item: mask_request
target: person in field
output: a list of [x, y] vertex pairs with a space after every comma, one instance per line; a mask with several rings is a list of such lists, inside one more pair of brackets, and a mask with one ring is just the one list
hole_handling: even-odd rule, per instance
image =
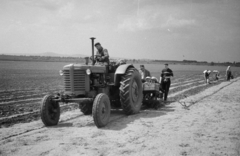
[[141, 76], [142, 82], [145, 82], [145, 78], [147, 77], [151, 77], [151, 75], [150, 73], [147, 69], [146, 70], [144, 65], [140, 65], [140, 70], [139, 71]]
[[161, 85], [163, 90], [164, 90], [164, 101], [167, 101], [167, 98], [169, 90], [171, 83], [171, 79], [173, 76], [173, 72], [169, 67], [168, 69], [168, 64], [165, 64], [165, 67], [162, 71], [160, 75], [160, 79], [159, 81]]
[[[99, 42], [95, 44], [95, 48], [97, 49], [96, 56], [96, 61], [104, 64], [105, 65], [109, 65], [109, 54], [107, 49], [103, 48]], [[92, 58], [91, 59], [92, 61]]]
[[204, 75], [205, 81], [206, 84], [210, 84], [209, 75], [210, 77], [211, 71], [209, 70], [205, 70], [203, 71]]
[[220, 76], [219, 71], [218, 70], [214, 70], [213, 73], [215, 73], [215, 80], [218, 81]]
[[231, 70], [231, 66], [228, 66], [226, 70], [226, 77], [227, 81], [230, 81], [232, 74]]

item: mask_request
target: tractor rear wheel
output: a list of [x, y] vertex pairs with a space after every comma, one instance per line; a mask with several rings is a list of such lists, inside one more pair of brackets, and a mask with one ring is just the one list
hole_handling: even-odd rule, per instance
[[88, 100], [84, 101], [79, 104], [79, 108], [84, 115], [88, 115], [92, 114], [92, 110], [93, 102], [92, 100]]
[[121, 85], [119, 89], [120, 89], [120, 99], [123, 110], [127, 116], [128, 115], [134, 114], [139, 112], [142, 105], [143, 94], [142, 89], [142, 84], [141, 77], [137, 69], [133, 68], [128, 68], [125, 74], [121, 77], [121, 81], [120, 83]]
[[99, 128], [104, 127], [109, 121], [111, 109], [110, 101], [107, 95], [103, 93], [99, 93], [101, 94], [98, 94], [94, 100], [93, 105], [92, 112], [95, 125]]
[[51, 95], [46, 95], [42, 100], [41, 104], [41, 108], [40, 112], [42, 121], [43, 122], [45, 126], [50, 126], [57, 125], [59, 121], [60, 115], [60, 110], [59, 103], [55, 101], [53, 101], [53, 96]]

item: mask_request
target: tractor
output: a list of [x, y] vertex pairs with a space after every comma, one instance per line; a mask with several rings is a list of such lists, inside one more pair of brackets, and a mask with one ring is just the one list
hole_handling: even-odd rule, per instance
[[87, 60], [85, 64], [71, 64], [64, 66], [60, 73], [63, 77], [64, 81], [64, 91], [60, 93], [53, 95], [47, 95], [43, 97], [41, 104], [41, 109], [40, 113], [42, 121], [45, 126], [53, 126], [58, 124], [60, 116], [60, 103], [79, 103], [79, 107], [81, 111], [84, 115], [92, 114], [95, 125], [99, 128], [104, 127], [109, 121], [111, 110], [111, 108], [122, 108], [123, 112], [127, 115], [135, 114], [139, 112], [142, 104], [143, 96], [143, 88], [142, 84], [141, 77], [138, 71], [132, 64], [111, 62], [107, 65], [97, 64], [97, 55], [94, 55], [94, 39], [92, 36], [91, 40], [92, 44], [92, 63], [89, 65]]

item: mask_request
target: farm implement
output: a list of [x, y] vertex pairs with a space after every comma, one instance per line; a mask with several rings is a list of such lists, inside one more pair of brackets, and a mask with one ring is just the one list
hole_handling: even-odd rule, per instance
[[134, 114], [139, 112], [142, 105], [143, 100], [155, 99], [159, 96], [158, 92], [158, 88], [154, 87], [153, 89], [147, 85], [143, 85], [142, 82], [141, 77], [138, 71], [132, 64], [128, 64], [124, 61], [116, 62], [112, 62], [108, 65], [98, 64], [98, 56], [94, 54], [94, 39], [96, 38], [91, 38], [92, 44], [92, 62], [90, 66], [88, 63], [88, 57], [85, 64], [71, 64], [64, 66], [60, 73], [63, 77], [64, 81], [64, 92], [53, 95], [46, 95], [42, 100], [41, 105], [41, 109], [40, 113], [42, 121], [46, 126], [50, 126], [57, 125], [59, 121], [60, 115], [60, 102], [65, 103], [79, 103], [79, 107], [84, 115], [92, 114], [95, 125], [100, 128], [105, 126], [109, 121], [111, 110], [111, 108], [122, 108], [124, 113], [128, 115]]

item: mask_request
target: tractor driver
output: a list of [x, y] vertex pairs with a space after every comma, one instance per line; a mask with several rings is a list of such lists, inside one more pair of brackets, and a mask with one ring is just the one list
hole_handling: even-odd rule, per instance
[[99, 42], [95, 44], [95, 48], [98, 50], [96, 54], [96, 60], [99, 62], [101, 62], [106, 65], [109, 65], [109, 57], [108, 50], [103, 48]]

